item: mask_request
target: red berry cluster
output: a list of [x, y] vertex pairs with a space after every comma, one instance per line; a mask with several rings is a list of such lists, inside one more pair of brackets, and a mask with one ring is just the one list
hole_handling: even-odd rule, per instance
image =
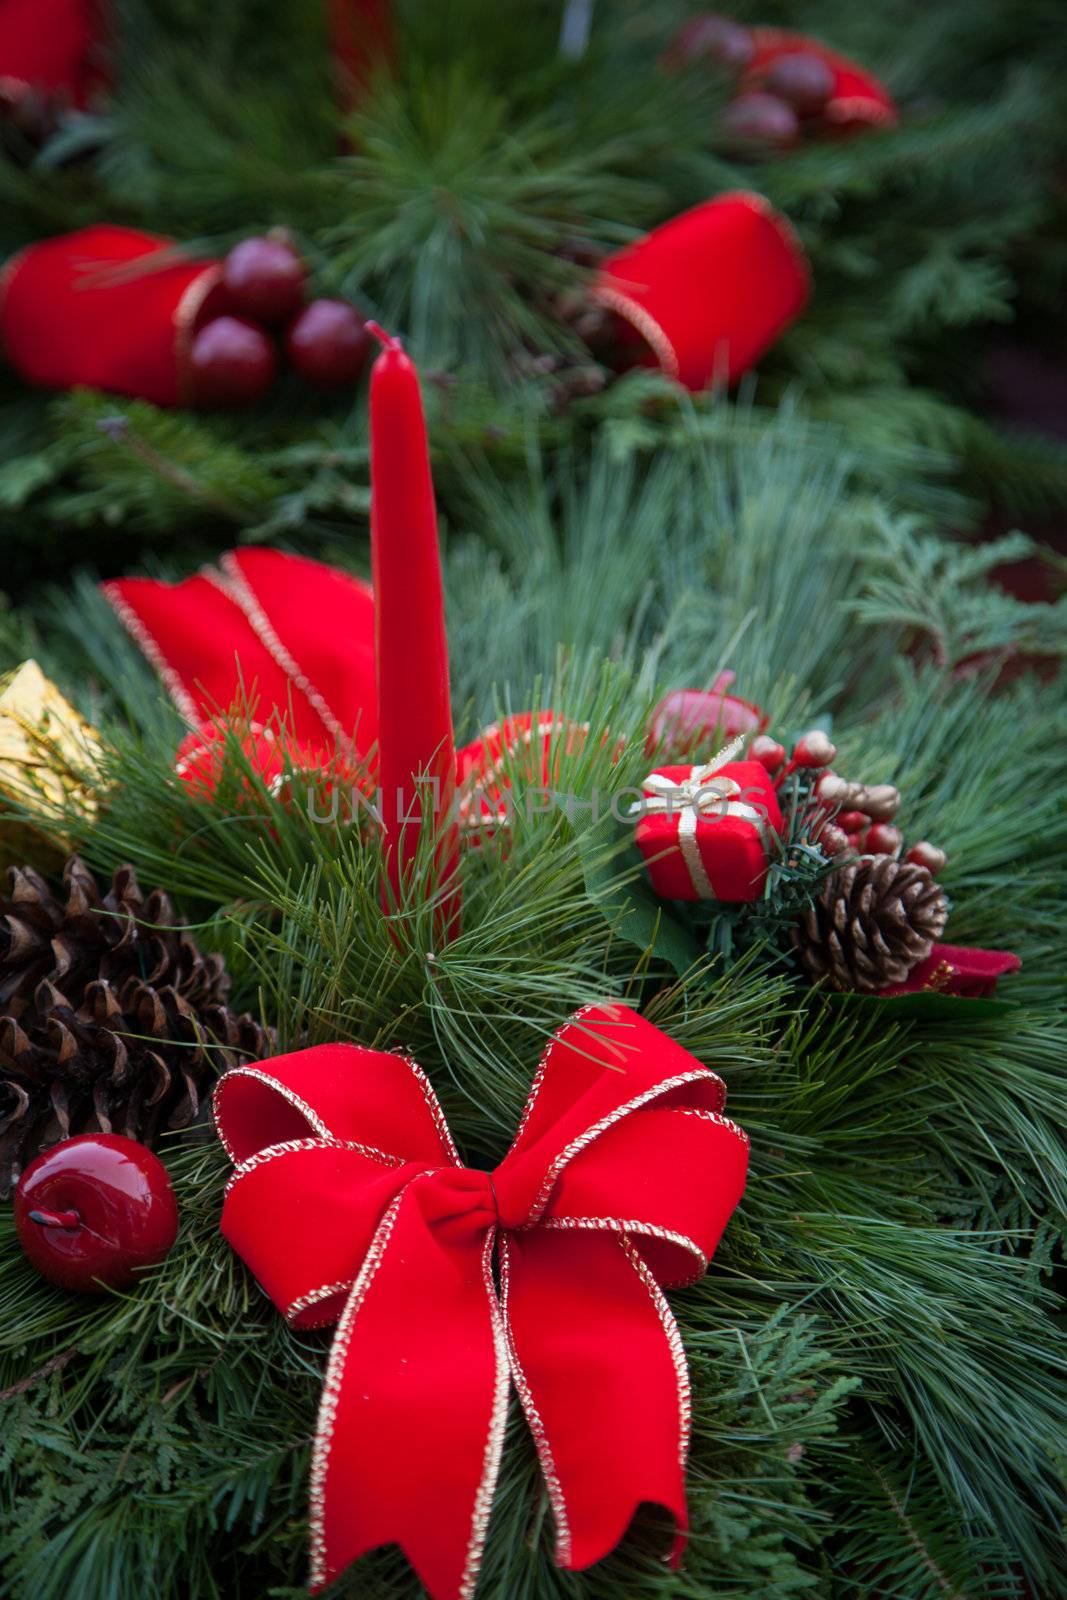
[[222, 262], [222, 295], [217, 303], [224, 312], [205, 322], [193, 339], [188, 357], [197, 404], [239, 406], [261, 399], [274, 380], [279, 366], [272, 330], [284, 329], [284, 345], [290, 365], [309, 383], [320, 388], [340, 388], [356, 382], [365, 363], [369, 343], [363, 319], [354, 307], [340, 299], [324, 298], [306, 303], [307, 267], [286, 234], [280, 230], [265, 236], [247, 238], [233, 248]]
[[830, 770], [837, 749], [823, 732], [815, 729], [801, 737], [788, 760], [784, 746], [766, 735], [756, 736], [750, 747], [748, 756], [762, 764], [779, 787], [786, 777], [800, 769], [817, 772], [812, 791], [822, 822], [817, 838], [818, 846], [832, 860], [844, 855], [863, 856], [886, 854], [926, 867], [934, 877], [944, 868], [947, 858], [944, 852], [928, 841], [920, 841], [904, 851], [904, 834], [893, 824], [902, 800], [898, 789], [890, 784], [868, 785], [847, 780]]
[[730, 141], [740, 147], [782, 149], [795, 145], [806, 131], [816, 126], [833, 94], [835, 83], [832, 68], [816, 53], [799, 48], [782, 55], [757, 74], [750, 70], [758, 48], [751, 31], [731, 18], [707, 12], [692, 18], [676, 35], [667, 56], [677, 66], [701, 60], [712, 61], [743, 78], [742, 85], [723, 115], [722, 126]]

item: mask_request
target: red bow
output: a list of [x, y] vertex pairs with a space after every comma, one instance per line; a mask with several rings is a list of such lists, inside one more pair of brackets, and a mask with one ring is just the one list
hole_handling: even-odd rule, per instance
[[145, 578], [120, 578], [103, 584], [103, 592], [132, 637], [158, 672], [190, 727], [201, 731], [243, 691], [255, 691], [263, 700], [263, 721], [276, 711], [283, 712], [297, 742], [324, 753], [339, 742], [366, 754], [378, 736], [374, 680], [374, 603], [369, 587], [337, 568], [267, 548], [247, 548], [223, 554], [217, 565], [175, 584]]
[[607, 1004], [579, 1012], [555, 1035], [545, 1052], [512, 1148], [492, 1174], [462, 1166], [426, 1075], [407, 1057], [346, 1045], [321, 1046], [227, 1073], [215, 1093], [219, 1133], [237, 1167], [225, 1197], [221, 1229], [289, 1321], [300, 1329], [338, 1322], [324, 1383], [311, 1468], [312, 1588], [321, 1587], [363, 1553], [383, 1543], [399, 1543], [434, 1600], [467, 1600], [474, 1592], [501, 1453], [510, 1380], [516, 1388], [536, 1443], [555, 1517], [558, 1563], [581, 1570], [613, 1549], [641, 1502], [658, 1502], [676, 1518], [675, 1560], [687, 1529], [684, 1477], [690, 1418], [688, 1374], [681, 1339], [661, 1286], [698, 1280], [744, 1188], [748, 1139], [721, 1112], [726, 1092], [719, 1077], [631, 1009]]

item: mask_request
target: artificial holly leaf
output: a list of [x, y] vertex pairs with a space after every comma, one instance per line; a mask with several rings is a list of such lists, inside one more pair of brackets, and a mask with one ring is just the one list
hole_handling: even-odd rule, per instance
[[843, 1002], [868, 1010], [873, 1007], [883, 1008], [887, 1020], [891, 1021], [914, 1018], [922, 1020], [964, 1022], [968, 1019], [982, 1021], [1015, 1012], [1018, 1008], [1018, 1002], [993, 998], [976, 998], [929, 990], [892, 996], [833, 993], [832, 998], [839, 1003]]
[[578, 840], [587, 892], [618, 934], [642, 952], [649, 951], [684, 975], [703, 955], [700, 941], [649, 885], [629, 831], [609, 817], [583, 831]]

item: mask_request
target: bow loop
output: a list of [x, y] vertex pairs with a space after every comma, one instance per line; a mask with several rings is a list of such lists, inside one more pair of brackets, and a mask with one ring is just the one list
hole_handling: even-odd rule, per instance
[[[562, 1170], [542, 1219], [542, 1227], [551, 1232], [605, 1233], [628, 1237], [661, 1286], [689, 1284], [702, 1276], [743, 1190], [749, 1142], [739, 1126], [717, 1112], [681, 1103], [684, 1087], [616, 1122]], [[717, 1175], [714, 1185], [707, 1182], [709, 1171]]]
[[494, 1174], [504, 1223], [515, 1228], [536, 1224], [548, 1204], [561, 1173], [611, 1127], [651, 1102], [664, 1103], [673, 1092], [681, 1090], [691, 1107], [718, 1112], [726, 1100], [723, 1081], [631, 1008], [621, 1005], [589, 1006], [575, 1014], [552, 1038], [543, 1056], [514, 1145]]
[[437, 1099], [421, 1068], [404, 1056], [337, 1043], [277, 1057], [260, 1066], [236, 1068], [221, 1079], [215, 1098], [216, 1121], [223, 1142], [233, 1161], [240, 1163], [272, 1144], [311, 1136], [353, 1143], [398, 1165], [410, 1160], [429, 1165], [460, 1163]]
[[319, 1139], [292, 1140], [266, 1148], [238, 1167], [226, 1191], [221, 1222], [222, 1232], [246, 1263], [279, 1311], [296, 1327], [324, 1326], [337, 1320], [359, 1272], [383, 1213], [414, 1176], [412, 1164], [389, 1164], [360, 1152], [355, 1146]]

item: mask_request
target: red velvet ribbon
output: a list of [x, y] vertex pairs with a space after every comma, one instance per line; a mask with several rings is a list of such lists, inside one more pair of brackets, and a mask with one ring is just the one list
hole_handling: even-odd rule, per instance
[[961, 947], [934, 942], [928, 957], [916, 965], [903, 983], [889, 986], [878, 992], [886, 997], [927, 992], [934, 992], [970, 998], [993, 997], [999, 979], [1018, 971], [1021, 966], [1021, 959], [1012, 952], [989, 950], [977, 947]]
[[340, 742], [365, 755], [378, 736], [374, 667], [374, 604], [370, 587], [338, 569], [309, 559], [259, 547], [224, 553], [216, 569], [209, 568], [176, 584], [141, 578], [123, 578], [104, 583], [102, 591], [163, 681], [191, 728], [202, 731], [241, 694], [258, 697], [262, 722], [278, 713], [309, 760], [323, 765]]
[[513, 1145], [493, 1173], [463, 1167], [426, 1075], [408, 1058], [345, 1044], [322, 1046], [228, 1072], [216, 1090], [217, 1127], [236, 1168], [225, 1195], [221, 1229], [281, 1312], [298, 1329], [338, 1323], [324, 1381], [311, 1467], [311, 1587], [318, 1589], [366, 1551], [385, 1543], [399, 1544], [434, 1600], [468, 1600], [474, 1591], [501, 1455], [509, 1386], [514, 1383], [534, 1437], [555, 1518], [557, 1562], [566, 1569], [582, 1569], [611, 1551], [643, 1501], [666, 1507], [677, 1525], [671, 1559], [679, 1559], [687, 1528], [684, 1477], [690, 1430], [689, 1384], [682, 1341], [661, 1286], [699, 1279], [744, 1188], [748, 1139], [722, 1112], [726, 1092], [719, 1077], [630, 1008], [608, 1003], [580, 1011], [558, 1031], [545, 1052]]
[[8, 261], [0, 278], [0, 338], [6, 358], [27, 382], [60, 390], [85, 385], [170, 407], [192, 399], [188, 358], [191, 341], [202, 322], [226, 307], [218, 262], [185, 260], [173, 241], [117, 225], [98, 224], [31, 244]]
[[769, 69], [783, 56], [799, 52], [817, 56], [833, 73], [833, 90], [822, 115], [827, 123], [842, 130], [871, 126], [892, 127], [898, 120], [897, 106], [889, 92], [876, 76], [863, 67], [804, 34], [772, 28], [754, 28], [751, 33], [756, 45], [756, 54], [745, 75], [744, 87], [759, 86]]
[[717, 382], [731, 384], [752, 367], [805, 306], [810, 290], [810, 272], [804, 252], [789, 224], [759, 193], [737, 192], [700, 203], [629, 244], [603, 262], [591, 288], [595, 299], [616, 314], [619, 346], [645, 365], [656, 366], [694, 392]]
[[102, 29], [103, 0], [0, 0], [0, 89], [12, 96], [35, 89], [64, 98], [77, 107], [85, 107], [93, 89], [104, 81], [100, 62], [96, 60]]

